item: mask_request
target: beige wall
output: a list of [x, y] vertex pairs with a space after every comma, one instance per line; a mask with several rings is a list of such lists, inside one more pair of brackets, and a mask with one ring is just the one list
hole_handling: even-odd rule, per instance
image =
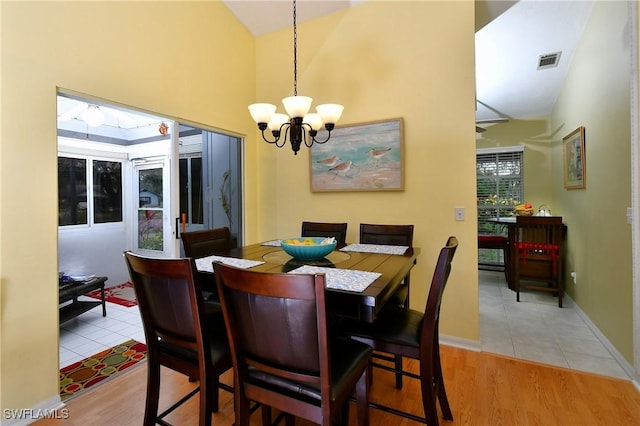
[[[577, 286], [567, 279], [568, 291], [581, 308], [631, 364], [633, 361], [633, 304], [631, 227], [626, 220], [626, 208], [631, 206], [630, 75], [630, 34], [631, 24], [627, 2], [595, 2], [583, 39], [574, 56], [568, 78], [551, 117], [550, 127], [554, 133], [554, 200], [557, 212], [563, 216], [568, 228], [567, 273], [574, 270], [577, 274]], [[579, 126], [585, 126], [586, 160], [586, 189], [567, 190], [563, 187], [561, 139]]]
[[[625, 2], [596, 2], [580, 44], [573, 58], [567, 79], [551, 116], [534, 120], [513, 120], [509, 123], [494, 125], [478, 136], [477, 148], [524, 145], [525, 198], [537, 209], [540, 204], [547, 204], [554, 215], [561, 215], [568, 228], [565, 270], [565, 283], [567, 292], [629, 363], [633, 365], [633, 299], [631, 227], [626, 221], [626, 208], [631, 206], [630, 75], [629, 11]], [[587, 189], [564, 189], [562, 138], [580, 126], [585, 126]], [[569, 274], [574, 270], [577, 274], [577, 285], [573, 284]]]
[[526, 120], [511, 120], [507, 123], [484, 125], [486, 131], [477, 135], [477, 148], [485, 148], [519, 146], [524, 146], [523, 164], [524, 182], [524, 192], [525, 198], [522, 202], [530, 202], [536, 211], [544, 204], [546, 209], [552, 209], [552, 214], [556, 214], [552, 193], [553, 172], [552, 165], [552, 147], [554, 143], [548, 131], [548, 118]]
[[[359, 222], [416, 224], [414, 244], [423, 250], [413, 274], [412, 307], [422, 308], [438, 251], [449, 235], [456, 235], [461, 241], [442, 308], [441, 332], [469, 341], [479, 341], [476, 251], [474, 104], [474, 2], [368, 2], [299, 27], [299, 90], [319, 103], [334, 100], [347, 106], [341, 123], [353, 123], [397, 117], [404, 118], [406, 190], [402, 192], [319, 194], [309, 192], [308, 152], [304, 148], [299, 155], [256, 141], [257, 134], [245, 106], [256, 100], [277, 102], [292, 91], [291, 31], [277, 32], [255, 40], [219, 2], [114, 2], [58, 3], [0, 2], [2, 37], [1, 181], [0, 263], [1, 294], [1, 408], [35, 407], [58, 396], [57, 258], [56, 135], [56, 86], [248, 136], [245, 148], [245, 235], [247, 243], [298, 233], [302, 219], [349, 221], [349, 240], [356, 241]], [[466, 206], [466, 222], [454, 221], [455, 206]]]
[[[171, 116], [186, 118], [205, 125], [249, 135], [245, 152], [247, 164], [255, 164], [255, 131], [245, 106], [254, 99], [255, 62], [254, 39], [221, 2], [1, 2], [2, 69], [0, 170], [1, 217], [0, 227], [1, 331], [0, 336], [1, 408], [29, 408], [49, 401], [58, 394], [57, 201], [56, 87], [62, 87]], [[247, 238], [256, 239], [255, 168], [247, 167], [246, 182]]]

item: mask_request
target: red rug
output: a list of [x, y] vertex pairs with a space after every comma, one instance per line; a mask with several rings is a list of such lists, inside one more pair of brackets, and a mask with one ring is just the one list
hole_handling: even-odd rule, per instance
[[[116, 286], [105, 288], [105, 300], [109, 302], [121, 305], [127, 307], [137, 306], [137, 302], [132, 283], [127, 282]], [[88, 293], [85, 295], [97, 299], [101, 299], [100, 290], [95, 290]]]
[[74, 363], [61, 369], [59, 376], [59, 382], [60, 396], [63, 401], [105, 380], [113, 377], [126, 369], [135, 365], [142, 360], [146, 359], [147, 348], [145, 344], [133, 340], [129, 340], [85, 359]]

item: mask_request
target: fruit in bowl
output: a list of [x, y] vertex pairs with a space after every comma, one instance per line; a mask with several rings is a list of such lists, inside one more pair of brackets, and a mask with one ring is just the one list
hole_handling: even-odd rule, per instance
[[288, 254], [297, 260], [306, 260], [304, 261], [318, 260], [323, 258], [334, 250], [337, 244], [335, 238], [315, 237], [299, 237], [281, 240], [281, 248]]
[[533, 215], [533, 208], [531, 204], [529, 203], [525, 203], [523, 204], [519, 204], [514, 207], [514, 211], [516, 215], [530, 216]]

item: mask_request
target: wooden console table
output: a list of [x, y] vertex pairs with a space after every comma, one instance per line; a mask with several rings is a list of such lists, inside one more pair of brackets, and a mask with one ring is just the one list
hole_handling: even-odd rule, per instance
[[[106, 308], [104, 288], [108, 277], [95, 277], [85, 281], [72, 281], [59, 283], [59, 304], [61, 305], [66, 302], [71, 301], [73, 302], [59, 307], [59, 323], [61, 324], [80, 315], [97, 306], [102, 305], [102, 309], [103, 317], [106, 316]], [[78, 301], [78, 297], [96, 289], [100, 289], [101, 293], [101, 301]]]

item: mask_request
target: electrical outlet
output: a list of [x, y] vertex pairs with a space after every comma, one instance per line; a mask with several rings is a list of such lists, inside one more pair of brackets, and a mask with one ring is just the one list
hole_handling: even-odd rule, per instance
[[465, 219], [465, 211], [464, 207], [455, 207], [455, 220], [458, 221], [464, 221]]

